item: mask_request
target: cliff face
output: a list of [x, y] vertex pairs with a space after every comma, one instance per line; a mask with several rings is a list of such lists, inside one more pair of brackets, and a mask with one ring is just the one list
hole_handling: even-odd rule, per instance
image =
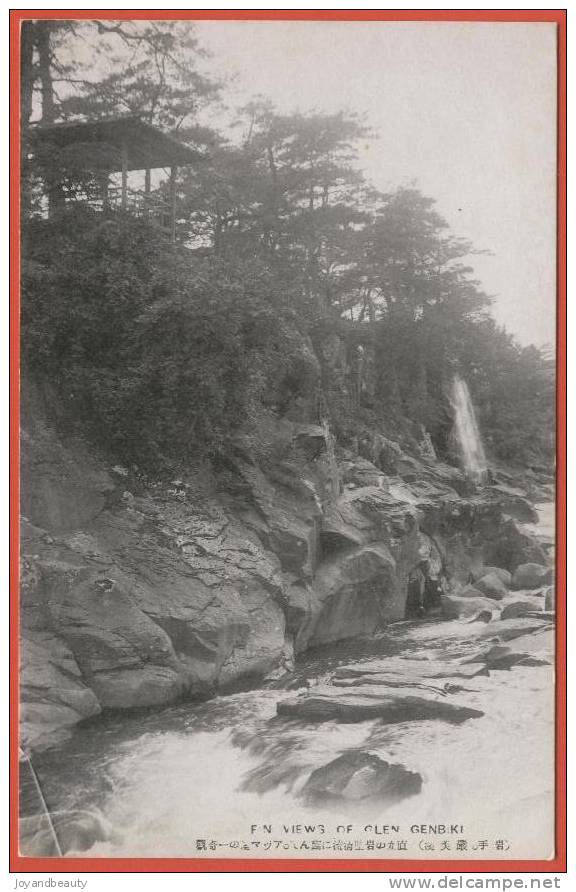
[[371, 446], [371, 460], [334, 448], [328, 432], [315, 426], [279, 421], [275, 448], [257, 461], [248, 448], [240, 448], [216, 471], [203, 466], [168, 484], [149, 481], [124, 468], [107, 466], [79, 443], [63, 443], [45, 423], [35, 420], [22, 435], [22, 577], [21, 598], [23, 746], [41, 746], [79, 721], [105, 710], [163, 706], [184, 697], [201, 697], [290, 668], [296, 652], [344, 639], [368, 635], [404, 616], [408, 574], [425, 550], [463, 582], [472, 566], [493, 565], [511, 570], [524, 561], [546, 562], [546, 557], [521, 524], [533, 520], [533, 510], [521, 492], [502, 481], [478, 494], [470, 491], [459, 471], [435, 461], [406, 455], [397, 445], [377, 436]]

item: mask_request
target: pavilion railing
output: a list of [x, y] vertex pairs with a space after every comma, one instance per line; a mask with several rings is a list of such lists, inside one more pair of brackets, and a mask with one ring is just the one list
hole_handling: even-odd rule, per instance
[[77, 194], [72, 197], [72, 202], [87, 204], [95, 210], [104, 211], [108, 209], [115, 210], [124, 210], [134, 216], [139, 217], [151, 217], [161, 221], [165, 219], [167, 227], [170, 223], [172, 211], [171, 203], [160, 193], [156, 191], [145, 192], [147, 191], [128, 188], [123, 193], [122, 187], [110, 186], [105, 194], [91, 195]]
[[163, 229], [168, 231], [173, 242], [175, 240], [176, 224], [176, 211], [175, 194], [171, 193], [170, 197], [159, 190], [136, 189], [109, 183], [104, 189], [93, 183], [89, 185], [75, 186], [60, 186], [53, 196], [45, 196], [39, 205], [38, 210], [43, 216], [50, 216], [57, 210], [64, 210], [66, 206], [86, 206], [99, 213], [124, 212], [133, 217], [149, 220]]

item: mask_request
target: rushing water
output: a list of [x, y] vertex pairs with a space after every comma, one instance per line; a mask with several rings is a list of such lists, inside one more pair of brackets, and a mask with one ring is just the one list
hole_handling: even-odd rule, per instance
[[485, 453], [476, 418], [474, 407], [466, 381], [456, 375], [453, 382], [452, 393], [455, 416], [455, 430], [464, 471], [476, 482], [481, 483], [486, 475], [487, 465]]
[[[491, 849], [474, 853], [476, 857], [548, 857], [552, 852], [553, 814], [553, 669], [551, 665], [524, 666], [462, 681], [463, 690], [453, 695], [453, 701], [481, 710], [484, 716], [456, 726], [433, 720], [386, 725], [378, 720], [347, 724], [332, 722], [313, 724], [276, 717], [276, 704], [343, 663], [368, 661], [376, 654], [396, 654], [415, 660], [466, 655], [473, 650], [475, 636], [488, 632], [488, 626], [461, 621], [396, 624], [376, 640], [326, 649], [307, 658], [290, 680], [291, 690], [261, 689], [219, 697], [202, 704], [185, 704], [146, 714], [101, 718], [78, 728], [68, 742], [37, 756], [36, 767], [48, 805], [57, 813], [80, 810], [98, 816], [103, 838], [90, 847], [89, 856], [254, 857], [351, 857], [470, 857], [471, 852], [449, 850], [418, 850], [420, 838], [408, 829], [415, 824], [463, 824], [458, 834], [471, 844], [485, 839]], [[359, 749], [402, 764], [423, 776], [422, 792], [396, 805], [350, 801], [334, 808], [306, 805], [298, 795], [310, 772], [343, 753]], [[276, 848], [344, 837], [338, 826], [354, 826], [350, 840], [383, 839], [370, 827], [395, 824], [409, 844], [407, 851], [331, 851]], [[309, 833], [290, 829], [296, 824], [315, 826]], [[493, 850], [497, 840], [504, 840], [511, 850]], [[532, 598], [536, 608], [539, 597], [522, 593], [521, 598]], [[518, 592], [504, 601], [518, 600]], [[272, 825], [271, 835], [262, 825]]]

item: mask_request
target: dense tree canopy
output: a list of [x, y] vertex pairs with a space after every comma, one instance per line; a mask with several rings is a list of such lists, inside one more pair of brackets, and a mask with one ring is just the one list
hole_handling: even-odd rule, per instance
[[[439, 453], [450, 460], [452, 417], [449, 389], [456, 372], [467, 379], [479, 410], [480, 424], [492, 457], [531, 463], [550, 461], [553, 455], [554, 363], [536, 347], [522, 348], [489, 315], [490, 300], [473, 276], [471, 244], [453, 235], [430, 199], [411, 187], [380, 194], [364, 179], [356, 163], [356, 146], [371, 136], [364, 122], [351, 114], [280, 114], [263, 99], [240, 110], [232, 134], [217, 134], [200, 124], [199, 110], [218, 101], [219, 86], [201, 71], [201, 50], [188, 23], [27, 23], [24, 29], [22, 75], [25, 200], [29, 218], [24, 227], [22, 312], [23, 352], [27, 370], [59, 391], [59, 422], [85, 434], [125, 460], [156, 468], [224, 448], [237, 431], [264, 412], [312, 420], [325, 414], [343, 439], [366, 427], [410, 431], [425, 426]], [[82, 119], [132, 113], [206, 149], [205, 161], [181, 171], [177, 186], [177, 240], [173, 245], [153, 219], [137, 219], [118, 211], [103, 214], [69, 202], [48, 220], [36, 197], [53, 189], [59, 165], [31, 153], [26, 138], [28, 122]], [[89, 69], [75, 61], [71, 41], [89, 40], [94, 53]], [[87, 193], [85, 180], [67, 196]]]

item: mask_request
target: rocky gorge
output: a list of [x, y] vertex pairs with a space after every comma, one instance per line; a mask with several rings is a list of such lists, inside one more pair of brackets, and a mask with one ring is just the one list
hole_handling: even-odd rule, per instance
[[[278, 419], [258, 434], [259, 450], [242, 441], [217, 462], [201, 464], [172, 480], [150, 480], [136, 468], [108, 464], [80, 440], [64, 439], [37, 413], [26, 423], [22, 441], [21, 740], [24, 751], [43, 749], [66, 737], [76, 725], [101, 714], [162, 708], [183, 701], [198, 702], [226, 692], [281, 682], [307, 652], [372, 638], [405, 617], [409, 575], [424, 556], [445, 580], [440, 619], [514, 619], [553, 612], [553, 538], [535, 537], [536, 503], [552, 499], [552, 477], [544, 469], [493, 468], [489, 483], [477, 487], [456, 467], [437, 460], [428, 450], [409, 448], [378, 432], [347, 449], [336, 443], [327, 426]], [[280, 708], [311, 716], [315, 708], [325, 712], [333, 694], [323, 691], [312, 704], [311, 695]], [[366, 705], [379, 680], [360, 691]], [[339, 678], [339, 704], [346, 679]]]

